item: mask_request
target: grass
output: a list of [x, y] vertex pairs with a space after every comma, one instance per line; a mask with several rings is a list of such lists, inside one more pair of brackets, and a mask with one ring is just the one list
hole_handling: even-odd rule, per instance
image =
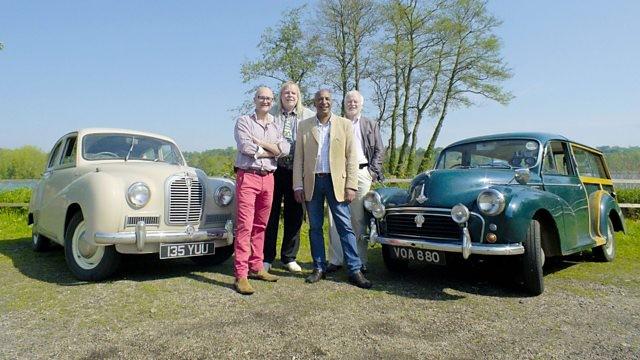
[[[250, 298], [234, 294], [232, 264], [230, 260], [220, 266], [199, 268], [187, 260], [158, 261], [156, 254], [125, 257], [122, 271], [111, 280], [98, 283], [79, 282], [70, 275], [60, 248], [40, 254], [32, 252], [25, 210], [7, 209], [0, 211], [0, 312], [3, 322], [0, 326], [1, 358], [15, 358], [34, 353], [41, 357], [67, 356], [92, 358], [143, 357], [165, 358], [178, 357], [282, 358], [287, 357], [343, 357], [347, 350], [349, 357], [409, 357], [412, 349], [439, 349], [439, 344], [445, 344], [452, 358], [469, 357], [468, 346], [481, 357], [487, 347], [505, 340], [503, 335], [517, 332], [534, 338], [559, 323], [555, 320], [559, 311], [569, 320], [581, 324], [582, 336], [597, 336], [603, 330], [629, 333], [633, 325], [624, 325], [617, 317], [605, 323], [580, 321], [585, 310], [576, 309], [575, 302], [585, 298], [592, 304], [607, 303], [609, 294], [625, 294], [623, 308], [600, 307], [609, 316], [636, 306], [640, 291], [637, 275], [640, 271], [640, 221], [627, 221], [629, 233], [618, 237], [618, 258], [612, 263], [594, 263], [588, 254], [573, 256], [547, 272], [545, 295], [528, 299], [503, 282], [487, 280], [485, 272], [453, 271], [446, 267], [424, 267], [403, 275], [391, 274], [384, 269], [379, 247], [369, 251], [370, 270], [375, 289], [366, 291], [347, 285], [345, 273], [332, 275], [319, 284], [306, 285], [302, 278], [280, 270], [277, 263], [275, 271], [283, 278], [277, 283], [255, 282], [258, 292]], [[307, 271], [311, 268], [307, 225], [302, 228], [299, 259]], [[542, 358], [562, 356], [564, 331], [557, 330], [561, 345], [548, 345], [549, 349], [536, 353]], [[437, 335], [440, 342], [421, 341], [417, 334]], [[445, 334], [455, 334], [462, 329], [471, 329], [461, 336], [444, 338]], [[430, 358], [435, 354], [415, 352], [413, 357]], [[536, 343], [523, 342], [519, 345], [533, 349]], [[590, 348], [583, 344], [580, 348], [586, 355]], [[533, 324], [522, 330], [519, 323]], [[336, 343], [338, 335], [348, 340]], [[380, 341], [386, 345], [374, 352]], [[242, 342], [247, 333], [251, 342]], [[323, 331], [335, 328], [335, 333]]]

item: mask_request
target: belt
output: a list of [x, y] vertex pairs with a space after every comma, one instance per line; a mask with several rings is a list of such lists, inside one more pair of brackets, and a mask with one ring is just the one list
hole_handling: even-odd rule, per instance
[[315, 175], [319, 177], [329, 176], [332, 174], [328, 173], [316, 173]]
[[241, 171], [245, 173], [249, 173], [261, 176], [265, 176], [273, 173], [273, 171], [262, 170], [254, 169], [249, 169], [235, 168], [236, 172]]
[[369, 166], [369, 164], [367, 163], [362, 163], [364, 164], [359, 164], [359, 169], [362, 169]]

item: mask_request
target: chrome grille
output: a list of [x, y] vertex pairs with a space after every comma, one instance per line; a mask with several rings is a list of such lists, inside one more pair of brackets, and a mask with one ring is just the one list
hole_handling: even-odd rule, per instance
[[197, 178], [182, 177], [172, 179], [169, 185], [169, 208], [167, 220], [169, 224], [181, 224], [198, 223], [201, 217], [203, 198], [203, 188]]
[[146, 225], [155, 225], [155, 226], [159, 225], [159, 216], [132, 216], [130, 217], [126, 217], [125, 224], [125, 226], [136, 226], [136, 225], [139, 221], [143, 221]]
[[205, 223], [208, 225], [223, 226], [226, 224], [226, 221], [232, 219], [232, 215], [230, 214], [208, 214], [205, 219]]
[[391, 235], [426, 238], [435, 239], [442, 239], [459, 240], [461, 237], [461, 231], [459, 226], [447, 215], [440, 215], [421, 213], [424, 219], [421, 227], [418, 227], [415, 220], [418, 213], [394, 213], [386, 215], [386, 233]]

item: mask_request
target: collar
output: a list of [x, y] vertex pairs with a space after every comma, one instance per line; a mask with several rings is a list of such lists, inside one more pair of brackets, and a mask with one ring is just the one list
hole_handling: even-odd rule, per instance
[[322, 123], [316, 115], [316, 122], [318, 126], [326, 126], [331, 124], [332, 122], [333, 117], [333, 113], [331, 113], [326, 125], [322, 124]]

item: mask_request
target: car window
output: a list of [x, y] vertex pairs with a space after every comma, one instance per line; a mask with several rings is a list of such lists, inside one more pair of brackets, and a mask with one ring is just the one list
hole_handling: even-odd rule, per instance
[[61, 165], [75, 165], [76, 147], [76, 137], [69, 137], [66, 142], [64, 150], [62, 157]]
[[576, 146], [572, 146], [574, 154], [579, 175], [583, 176], [608, 179], [608, 176], [604, 166], [604, 161], [600, 155], [586, 150], [580, 147]]
[[569, 157], [566, 156], [566, 148], [561, 142], [553, 141], [548, 143], [545, 149], [542, 167], [542, 173], [549, 175], [573, 175], [570, 165]]
[[435, 168], [440, 169], [465, 168], [483, 167], [492, 168], [503, 168], [507, 169], [525, 167], [534, 167], [538, 162], [538, 158], [540, 147], [538, 142], [534, 140], [520, 139], [503, 139], [499, 140], [494, 140], [482, 141], [457, 145], [443, 150]]
[[47, 169], [49, 169], [53, 167], [58, 164], [58, 160], [60, 155], [63, 143], [62, 141], [59, 141], [54, 147], [50, 154], [50, 156], [49, 161], [47, 165]]
[[164, 140], [147, 136], [124, 134], [90, 134], [83, 137], [82, 156], [88, 160], [142, 160], [160, 162], [165, 162], [173, 164], [183, 164], [182, 157], [177, 147], [171, 142]]

